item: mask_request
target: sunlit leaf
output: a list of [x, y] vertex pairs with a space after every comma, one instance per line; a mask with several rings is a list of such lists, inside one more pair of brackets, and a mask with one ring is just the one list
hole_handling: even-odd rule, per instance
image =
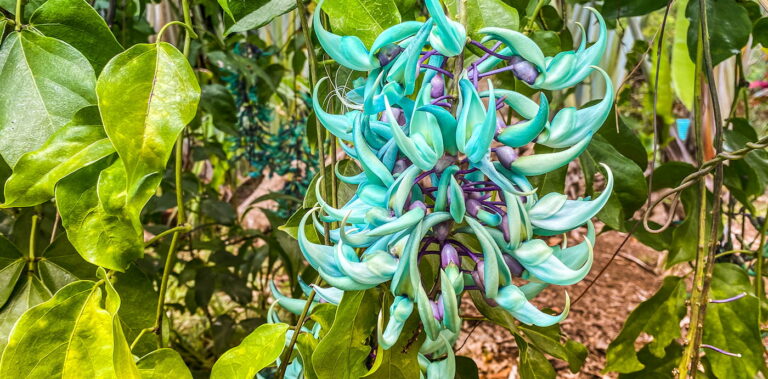
[[265, 324], [259, 327], [246, 337], [240, 345], [224, 353], [214, 365], [211, 374], [211, 379], [251, 379], [262, 369], [273, 363], [280, 355], [285, 344], [285, 336], [289, 326], [285, 324]]
[[75, 112], [84, 107], [96, 103], [94, 91], [95, 77], [94, 72], [87, 60], [79, 51], [64, 42], [29, 31], [12, 32], [5, 40], [0, 49], [0, 86], [5, 94], [12, 94], [12, 96], [3, 96], [0, 102], [0, 154], [12, 168], [24, 153], [38, 149], [52, 133], [70, 121]]
[[52, 294], [40, 280], [34, 276], [30, 276], [26, 279], [22, 279], [22, 283], [16, 286], [9, 300], [0, 310], [0, 352], [5, 348], [12, 328], [23, 314], [29, 309], [51, 298]]
[[165, 42], [154, 44], [139, 44], [134, 46], [112, 59], [103, 70], [96, 85], [99, 107], [106, 132], [124, 163], [127, 188], [127, 196], [124, 200], [132, 212], [139, 212], [154, 193], [178, 137], [185, 125], [194, 118], [201, 91], [194, 73], [184, 55], [171, 45]]
[[370, 47], [375, 39], [387, 28], [401, 22], [401, 17], [394, 0], [326, 0], [323, 4], [322, 9], [329, 17], [332, 31], [338, 35], [353, 36], [359, 37], [366, 46]]
[[[104, 179], [109, 177], [109, 167], [118, 173], [122, 170], [119, 159], [110, 166], [109, 159], [103, 160], [79, 170], [60, 181], [56, 188], [56, 202], [61, 215], [61, 223], [67, 232], [67, 236], [72, 244], [85, 260], [96, 265], [116, 270], [123, 271], [132, 260], [142, 256], [143, 252], [143, 233], [137, 214], [128, 213], [120, 204], [125, 204], [114, 200], [120, 193], [124, 194], [125, 182], [116, 181], [120, 177], [116, 174], [114, 180]], [[114, 195], [103, 197], [99, 194], [108, 192]], [[110, 199], [118, 204], [109, 205]]]
[[178, 352], [172, 349], [167, 348], [163, 348], [152, 352], [144, 356], [136, 362], [142, 379], [162, 379], [166, 378], [183, 379], [192, 379], [191, 373]]
[[55, 184], [65, 176], [114, 152], [112, 144], [107, 138], [100, 121], [97, 107], [91, 106], [82, 109], [76, 113], [72, 121], [55, 132], [50, 137], [39, 149], [24, 154], [17, 163], [13, 173], [6, 183], [5, 188], [6, 207], [24, 207], [37, 205], [49, 200], [53, 197]]
[[106, 300], [100, 284], [90, 281], [78, 281], [68, 285], [55, 294], [53, 298], [27, 311], [19, 320], [11, 332], [8, 344], [0, 361], [0, 376], [18, 378], [52, 377], [59, 378], [82, 377], [113, 377], [117, 376], [139, 378], [138, 371], [129, 353], [125, 355], [128, 346], [119, 328], [114, 328], [114, 318], [119, 306], [119, 299], [107, 283], [106, 288]]

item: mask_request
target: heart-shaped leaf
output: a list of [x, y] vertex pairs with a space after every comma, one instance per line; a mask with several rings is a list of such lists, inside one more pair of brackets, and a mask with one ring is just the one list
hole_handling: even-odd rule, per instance
[[97, 102], [94, 93], [95, 77], [92, 67], [80, 52], [68, 44], [54, 38], [46, 37], [31, 31], [12, 32], [3, 43], [0, 49], [0, 87], [5, 95], [0, 102], [0, 154], [12, 168], [23, 154], [40, 148], [53, 132], [68, 123], [77, 110]]

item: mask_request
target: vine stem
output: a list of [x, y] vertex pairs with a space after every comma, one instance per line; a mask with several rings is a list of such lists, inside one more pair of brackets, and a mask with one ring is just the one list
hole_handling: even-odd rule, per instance
[[[157, 335], [158, 343], [158, 347], [162, 348], [166, 347], [162, 334], [165, 299], [169, 280], [178, 246], [181, 234], [186, 226], [185, 207], [183, 196], [182, 182], [183, 148], [184, 132], [182, 129], [177, 139], [175, 146], [175, 168], [174, 166], [177, 207], [176, 226], [166, 258], [165, 262], [159, 290], [155, 322], [154, 326], [151, 330]], [[189, 54], [191, 39], [194, 32], [192, 28], [190, 12], [189, 0], [182, 0], [182, 9], [185, 28], [185, 34], [183, 48], [183, 55], [188, 58]], [[134, 346], [138, 341], [140, 334], [131, 346]]]
[[538, 0], [533, 12], [525, 27], [525, 31], [528, 32], [532, 31], [535, 21], [538, 16], [538, 14], [544, 5], [546, 1], [544, 0]]
[[[317, 80], [317, 73], [316, 69], [317, 59], [315, 53], [310, 30], [307, 19], [307, 12], [302, 0], [296, 0], [297, 9], [308, 53], [308, 63], [310, 74], [310, 82], [312, 90], [316, 86]], [[287, 367], [290, 357], [308, 313], [316, 292], [313, 288], [309, 294], [304, 307], [294, 328], [294, 332], [282, 358], [276, 376], [279, 379], [284, 378]], [[316, 121], [316, 128], [318, 155], [320, 171], [325, 177], [325, 149], [323, 137], [323, 128], [320, 122]], [[330, 243], [329, 226], [328, 222], [323, 222], [324, 232], [324, 243], [329, 246]], [[335, 175], [331, 175], [333, 196], [332, 200], [335, 204], [337, 196], [336, 197]], [[321, 188], [321, 190], [327, 198], [324, 184]], [[335, 171], [335, 164], [330, 168]], [[335, 161], [335, 151], [333, 151], [334, 163]]]
[[33, 274], [35, 267], [35, 238], [37, 230], [39, 216], [33, 214], [32, 219], [32, 224], [30, 230], [29, 240], [28, 261], [28, 274]]
[[22, 4], [23, 0], [17, 0], [15, 6], [15, 29], [16, 31], [20, 31], [22, 26], [21, 20], [21, 16], [22, 10], [23, 9]]
[[[707, 197], [707, 190], [704, 180], [700, 181], [699, 228], [699, 246], [697, 250], [696, 268], [691, 299], [691, 313], [689, 330], [686, 339], [688, 343], [680, 363], [679, 370], [680, 375], [686, 374], [693, 378], [697, 375], [704, 324], [708, 302], [708, 295], [711, 285], [717, 248], [721, 206], [721, 193], [723, 178], [723, 171], [722, 162], [718, 162], [715, 168], [713, 187], [712, 221], [708, 236], [706, 235]], [[723, 126], [713, 69], [709, 39], [706, 2], [700, 2], [699, 9], [700, 27], [698, 33], [696, 81], [697, 88], [696, 93], [695, 125], [699, 134], [697, 140], [699, 160], [703, 160], [703, 130], [702, 117], [705, 110], [703, 106], [703, 94], [701, 94], [702, 70], [706, 75], [715, 126], [714, 145], [717, 155], [723, 150]]]
[[758, 299], [758, 320], [762, 320], [762, 302], [765, 297], [764, 280], [763, 282], [764, 261], [763, 254], [766, 244], [766, 235], [768, 232], [768, 208], [760, 230], [760, 241], [757, 250], [755, 254], [757, 262], [756, 263], [755, 294]]

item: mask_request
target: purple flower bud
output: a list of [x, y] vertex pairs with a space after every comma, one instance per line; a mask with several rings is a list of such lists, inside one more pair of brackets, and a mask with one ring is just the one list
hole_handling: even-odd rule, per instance
[[408, 208], [408, 210], [412, 210], [417, 208], [421, 208], [422, 209], [426, 212], [428, 208], [427, 207], [422, 201], [416, 200], [418, 201], [413, 202]]
[[511, 256], [507, 254], [502, 254], [503, 259], [510, 271], [513, 276], [520, 277], [525, 269], [516, 259]]
[[405, 49], [400, 46], [395, 44], [389, 44], [380, 49], [376, 55], [378, 59], [381, 66], [385, 66], [393, 60]]
[[509, 230], [508, 225], [508, 216], [506, 213], [502, 215], [502, 219], [500, 224], [499, 226], [504, 237], [505, 241], [509, 242], [510, 240]]
[[502, 132], [506, 127], [506, 125], [503, 119], [504, 118], [498, 117], [496, 123], [496, 127], [495, 136], [499, 136], [497, 135]]
[[511, 164], [518, 158], [517, 150], [508, 146], [502, 146], [497, 148], [495, 152], [500, 163], [506, 168], [510, 168]]
[[444, 268], [448, 266], [449, 264], [453, 264], [457, 266], [461, 266], [461, 261], [457, 251], [451, 244], [445, 244], [441, 250], [441, 267]]
[[447, 238], [450, 235], [453, 222], [449, 220], [450, 221], [443, 222], [437, 225], [432, 228], [434, 236], [439, 243], [443, 243]]
[[442, 321], [444, 316], [442, 297], [441, 297], [436, 301], [430, 301], [430, 304], [432, 308], [434, 318], [439, 321]]
[[484, 262], [482, 261], [478, 261], [475, 268], [476, 269], [471, 272], [471, 275], [475, 283], [480, 289], [480, 290], [484, 292]]
[[525, 60], [519, 56], [513, 56], [509, 61], [513, 68], [512, 70], [517, 78], [529, 84], [533, 84], [538, 76], [539, 74], [537, 68], [530, 62]]
[[[393, 107], [392, 109], [391, 107], [392, 114], [394, 115], [397, 122], [402, 125], [402, 123], [400, 123], [400, 119], [403, 115], [403, 112], [401, 108], [397, 108]], [[381, 121], [384, 122], [389, 122], [389, 115], [388, 117], [389, 112], [383, 112], [381, 117]]]
[[467, 213], [474, 217], [476, 217], [482, 205], [481, 205], [480, 201], [476, 200], [477, 199], [470, 198], [470, 199], [466, 201], [466, 209]]
[[445, 89], [445, 82], [442, 76], [438, 74], [432, 78], [430, 82], [432, 86], [430, 94], [432, 98], [437, 98], [444, 95]]
[[407, 159], [403, 158], [401, 158], [396, 161], [393, 168], [393, 174], [401, 173], [407, 169], [410, 165]]

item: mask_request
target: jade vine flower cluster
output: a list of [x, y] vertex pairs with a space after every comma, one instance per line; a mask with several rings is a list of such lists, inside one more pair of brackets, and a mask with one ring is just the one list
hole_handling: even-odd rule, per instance
[[[358, 37], [336, 35], [324, 29], [319, 19], [322, 0], [314, 15], [314, 28], [324, 51], [344, 67], [368, 73], [344, 97], [351, 110], [341, 116], [323, 111], [316, 86], [312, 100], [318, 120], [339, 140], [341, 148], [362, 167], [362, 173], [351, 177], [335, 173], [342, 182], [358, 185], [354, 197], [338, 209], [329, 205], [316, 187], [319, 206], [304, 215], [299, 228], [299, 244], [304, 256], [331, 288], [315, 288], [319, 300], [338, 303], [344, 291], [366, 290], [386, 283], [394, 298], [387, 317], [380, 313], [377, 343], [386, 350], [395, 344], [409, 316], [417, 310], [426, 338], [419, 351], [419, 362], [426, 377], [453, 377], [454, 365], [452, 347], [460, 332], [459, 299], [464, 291], [478, 290], [490, 305], [501, 308], [523, 323], [548, 327], [568, 315], [568, 296], [561, 315], [545, 314], [528, 301], [550, 284], [571, 285], [583, 279], [592, 267], [595, 232], [590, 220], [606, 204], [614, 183], [611, 172], [606, 165], [606, 188], [597, 198], [572, 200], [554, 192], [540, 198], [527, 178], [556, 170], [580, 155], [609, 114], [614, 100], [611, 79], [597, 65], [606, 47], [606, 32], [603, 18], [595, 11], [600, 30], [598, 40], [588, 48], [583, 28], [580, 47], [548, 58], [531, 39], [516, 31], [492, 27], [481, 29], [482, 41], [468, 40], [464, 26], [447, 18], [438, 0], [424, 1], [431, 17], [424, 22], [408, 21], [385, 30], [368, 50]], [[494, 88], [491, 76], [507, 70], [534, 89], [559, 90], [576, 85], [596, 70], [605, 82], [606, 92], [602, 100], [587, 108], [561, 108], [550, 120], [551, 106], [542, 91], [538, 103], [513, 90]], [[549, 246], [545, 240], [533, 237], [560, 235], [586, 224], [587, 232], [584, 241], [574, 246]], [[463, 54], [468, 43], [486, 53], [475, 60], [468, 58], [457, 78], [447, 67], [450, 58]], [[322, 236], [324, 221], [338, 226], [327, 231], [333, 246], [310, 242], [305, 232], [305, 225], [312, 222]], [[276, 294], [279, 304], [298, 313], [305, 303]], [[437, 274], [424, 278], [419, 263], [426, 259], [437, 263]], [[532, 154], [532, 142], [559, 150], [545, 154]], [[509, 125], [502, 116], [514, 111], [523, 119]], [[453, 86], [457, 89], [455, 96], [446, 89]]]

